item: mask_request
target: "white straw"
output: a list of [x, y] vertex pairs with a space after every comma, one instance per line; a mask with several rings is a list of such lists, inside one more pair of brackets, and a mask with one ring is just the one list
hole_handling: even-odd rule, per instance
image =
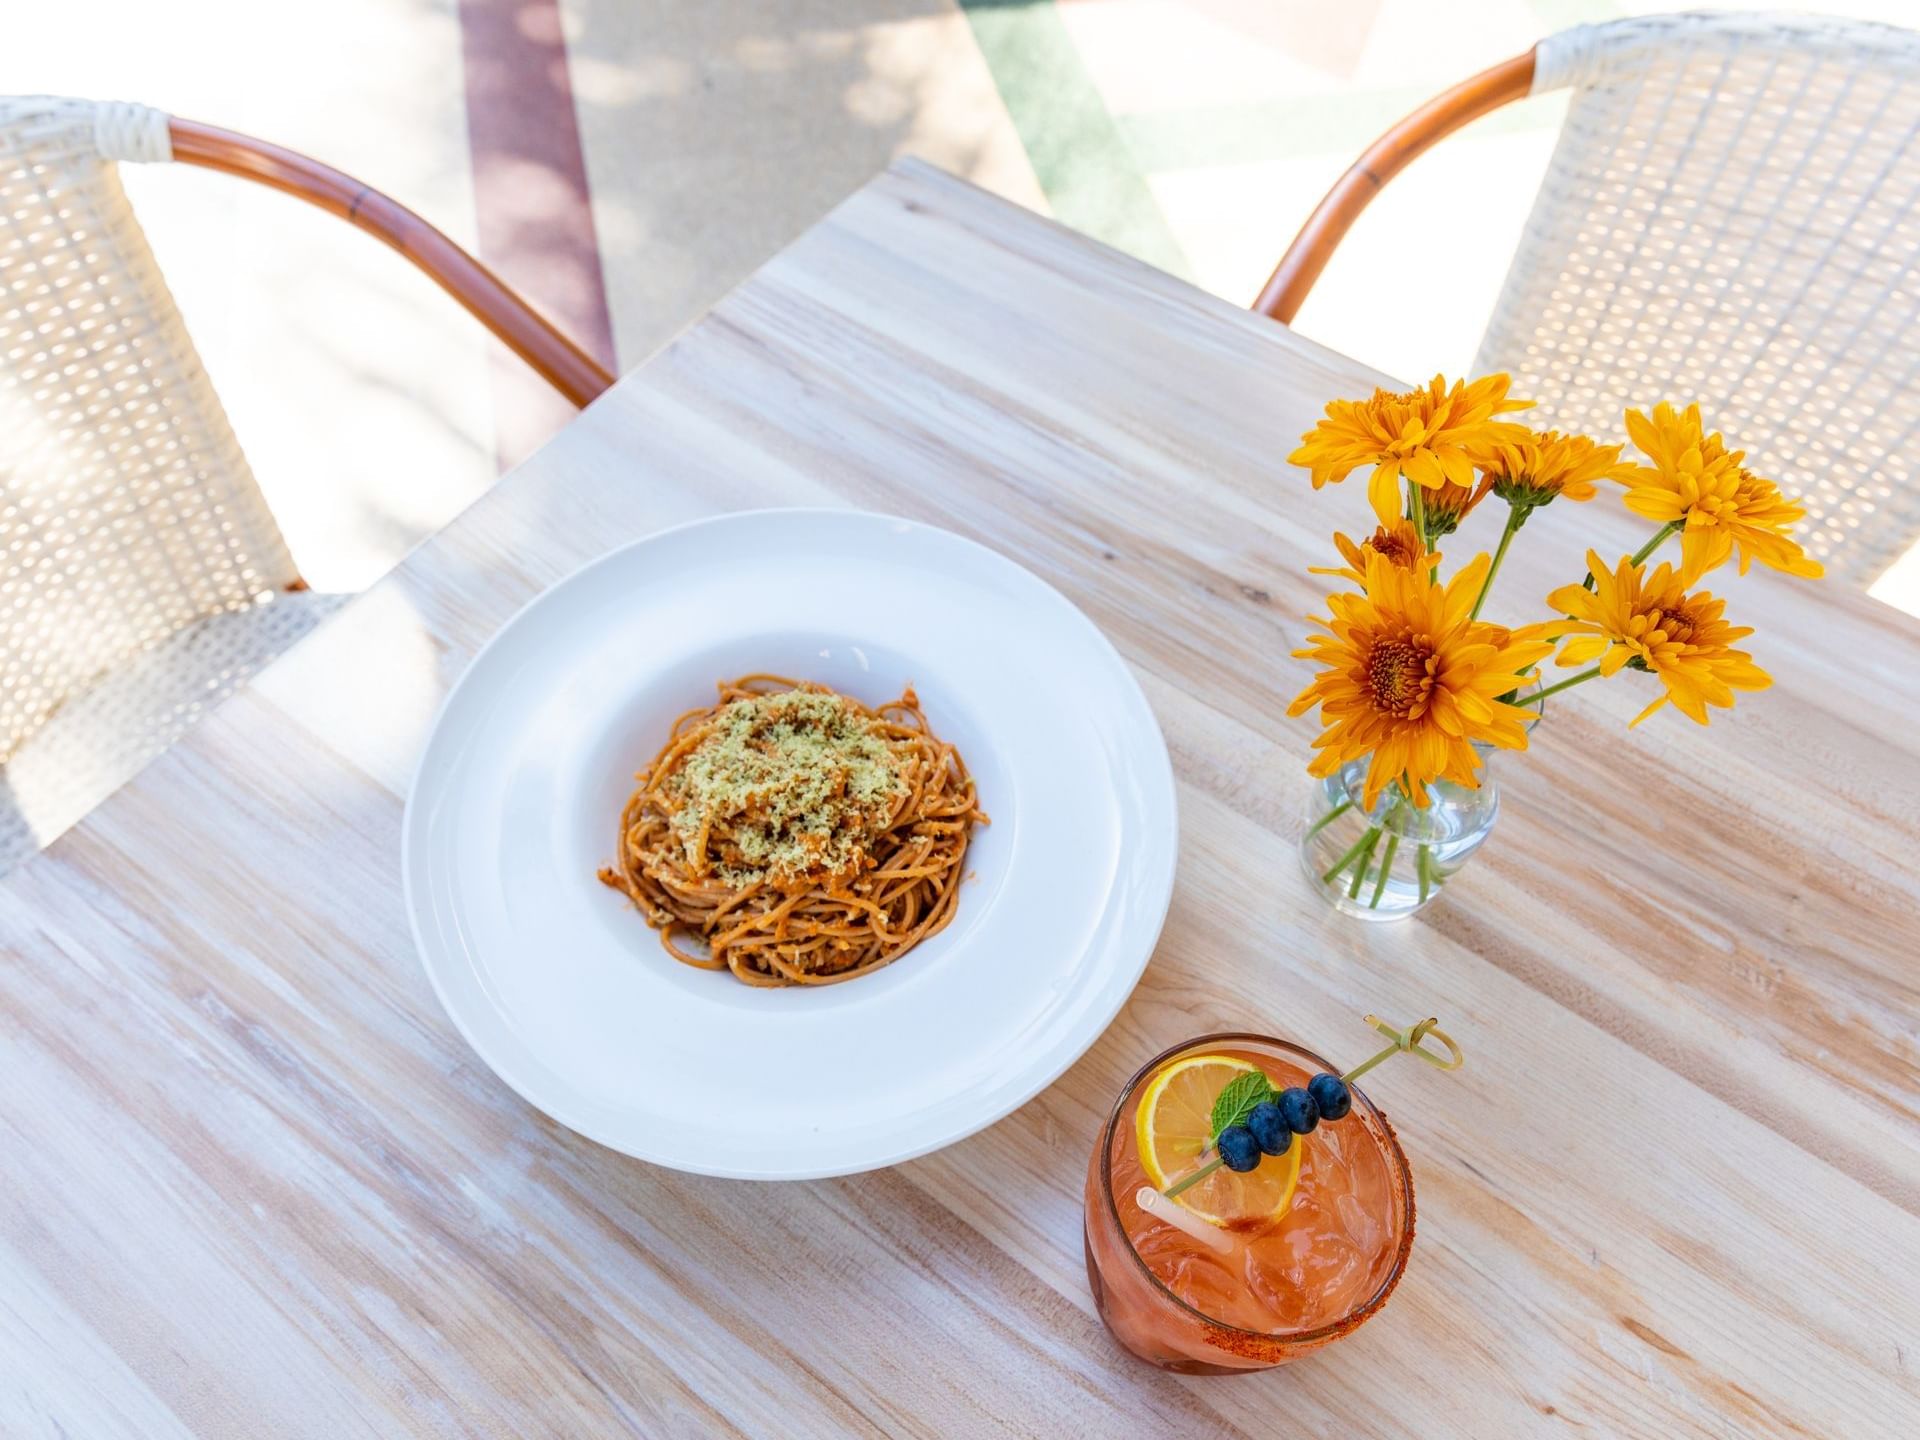
[[1218, 1254], [1226, 1254], [1232, 1249], [1232, 1242], [1223, 1230], [1204, 1221], [1151, 1187], [1142, 1186], [1136, 1193], [1136, 1202], [1143, 1211], [1180, 1230], [1191, 1238]]

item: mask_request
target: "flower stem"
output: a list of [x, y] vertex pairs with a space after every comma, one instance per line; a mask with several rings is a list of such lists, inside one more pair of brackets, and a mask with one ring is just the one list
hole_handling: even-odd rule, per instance
[[1477, 619], [1486, 601], [1512, 539], [1526, 518], [1526, 512], [1522, 507], [1510, 505], [1508, 518], [1485, 578], [1470, 615], [1470, 619]]
[[1638, 552], [1631, 557], [1631, 563], [1636, 566], [1643, 562], [1672, 534], [1684, 528], [1686, 522], [1682, 519], [1666, 523]]
[[1369, 903], [1369, 908], [1378, 908], [1388, 880], [1399, 841], [1399, 834], [1391, 831], [1388, 835], [1386, 848], [1382, 858], [1378, 875]]
[[1428, 901], [1431, 885], [1432, 860], [1430, 846], [1424, 843], [1419, 845], [1417, 859], [1417, 871], [1419, 887], [1419, 898], [1422, 903]]
[[1408, 479], [1410, 519], [1416, 531], [1419, 546], [1423, 554], [1427, 552], [1428, 548], [1423, 488], [1416, 480]]
[[1363, 840], [1365, 847], [1355, 867], [1348, 894], [1348, 899], [1356, 899], [1362, 886], [1369, 863], [1382, 831], [1378, 825], [1370, 828]]
[[1352, 808], [1353, 802], [1349, 799], [1343, 801], [1311, 825], [1302, 836], [1303, 843]]
[[1348, 849], [1322, 876], [1323, 884], [1331, 885], [1336, 877], [1366, 849], [1378, 832], [1371, 828]]
[[[1631, 557], [1630, 564], [1636, 566], [1644, 562], [1659, 546], [1664, 540], [1677, 531], [1684, 529], [1686, 520], [1671, 521], [1661, 527], [1638, 552]], [[1596, 578], [1590, 570], [1583, 582], [1583, 588], [1591, 591], [1595, 588]]]
[[1598, 676], [1601, 672], [1600, 667], [1595, 666], [1572, 677], [1544, 688], [1528, 699], [1528, 703], [1544, 702], [1547, 697]]

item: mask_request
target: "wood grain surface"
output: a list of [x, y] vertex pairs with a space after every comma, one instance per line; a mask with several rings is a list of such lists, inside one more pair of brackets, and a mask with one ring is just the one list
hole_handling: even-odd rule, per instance
[[[1295, 860], [1311, 726], [1284, 718], [1332, 529], [1367, 524], [1358, 482], [1317, 495], [1282, 460], [1327, 398], [1363, 391], [1377, 377], [1285, 330], [923, 168], [903, 167], [861, 191], [81, 826], [0, 886], [0, 1433], [9, 1436], [1510, 1436], [1532, 1435], [1909, 1437], [1920, 1432], [1920, 993], [1920, 624], [1846, 589], [1757, 574], [1728, 588], [1776, 685], [1704, 731], [1670, 710], [1628, 734], [1646, 677], [1586, 686], [1555, 706], [1530, 755], [1498, 759], [1504, 813], [1488, 846], [1436, 907], [1403, 926], [1357, 925], [1309, 894]], [[701, 514], [785, 503], [839, 503], [909, 514], [983, 541], [1038, 571], [1088, 611], [1133, 664], [1166, 731], [1181, 784], [1182, 863], [1167, 933], [1129, 1007], [1067, 1077], [1006, 1121], [929, 1159], [849, 1180], [776, 1186], [690, 1178], [622, 1158], [547, 1122], [490, 1075], [443, 1018], [412, 952], [397, 876], [402, 795], [436, 705], [482, 641], [534, 594], [609, 547]], [[1272, 1028], [1334, 1053], [1368, 1049], [1365, 1013], [1443, 1016], [1470, 1058], [1458, 1076], [1384, 1073], [1370, 1091], [1390, 1110], [1415, 1166], [1421, 1226], [1408, 1276], [1383, 1314], [1350, 1340], [1279, 1373], [1225, 1381], [1174, 1378], [1119, 1354], [1094, 1315], [1081, 1263], [1080, 1180], [1097, 1121], [1125, 1076], [1153, 1050], [1208, 1027]], [[1616, 555], [1644, 529], [1610, 500], [1547, 510], [1524, 531], [1489, 613], [1518, 622], [1575, 569], [1585, 538]]]

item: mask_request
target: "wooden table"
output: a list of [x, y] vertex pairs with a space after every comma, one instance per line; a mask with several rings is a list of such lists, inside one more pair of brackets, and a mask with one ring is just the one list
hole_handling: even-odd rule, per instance
[[[1632, 675], [1559, 704], [1528, 757], [1501, 757], [1506, 808], [1492, 841], [1444, 900], [1413, 924], [1366, 927], [1309, 895], [1295, 860], [1310, 724], [1283, 717], [1332, 529], [1367, 524], [1360, 482], [1316, 496], [1282, 460], [1327, 397], [1363, 391], [1376, 376], [1282, 329], [921, 167], [878, 178], [0, 892], [0, 1432], [10, 1436], [782, 1435], [1889, 1435], [1920, 1434], [1920, 1182], [1915, 957], [1920, 951], [1920, 625], [1855, 593], [1759, 574], [1731, 587], [1778, 685], [1704, 732], [1671, 711], [1627, 734], [1648, 682]], [[984, 540], [1061, 586], [1120, 644], [1163, 722], [1181, 782], [1183, 865], [1166, 937], [1121, 1019], [1062, 1081], [1008, 1120], [932, 1158], [844, 1181], [772, 1186], [684, 1177], [607, 1152], [531, 1112], [471, 1055], [440, 1012], [412, 953], [397, 877], [402, 795], [437, 702], [478, 646], [526, 599], [606, 548], [688, 518], [739, 507], [824, 501], [902, 512]], [[1081, 1262], [1080, 1178], [1097, 1119], [1138, 1062], [1179, 1037], [1226, 1025], [1279, 1029], [1334, 1053], [1367, 1051], [1363, 1012], [1443, 1016], [1470, 1056], [1458, 1076], [1386, 1072], [1372, 1088], [1398, 1123], [1417, 1172], [1420, 1242], [1393, 1304], [1353, 1339], [1287, 1371], [1248, 1380], [1184, 1380], [1136, 1365], [1112, 1347], [1092, 1309]], [[1572, 576], [1584, 524], [1617, 554], [1643, 531], [1611, 500], [1536, 518], [1503, 576], [1496, 615]]]

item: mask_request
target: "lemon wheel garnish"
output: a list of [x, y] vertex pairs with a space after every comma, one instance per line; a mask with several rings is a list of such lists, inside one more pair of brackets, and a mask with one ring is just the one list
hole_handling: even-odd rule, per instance
[[[1144, 1089], [1136, 1113], [1136, 1144], [1150, 1184], [1161, 1191], [1195, 1167], [1211, 1140], [1212, 1105], [1224, 1086], [1241, 1073], [1258, 1069], [1251, 1062], [1227, 1055], [1202, 1055], [1184, 1058], [1164, 1068]], [[1284, 1156], [1264, 1156], [1254, 1170], [1240, 1173], [1222, 1167], [1178, 1195], [1172, 1202], [1216, 1226], [1271, 1222], [1287, 1212], [1297, 1184], [1303, 1143], [1298, 1137]]]

